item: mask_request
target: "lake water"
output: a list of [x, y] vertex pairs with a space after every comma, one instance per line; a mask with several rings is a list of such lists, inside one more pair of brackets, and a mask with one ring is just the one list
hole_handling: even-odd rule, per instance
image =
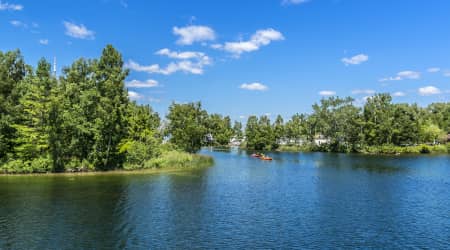
[[267, 162], [249, 157], [245, 152], [213, 152], [204, 149], [203, 153], [211, 155], [215, 158], [215, 166], [205, 169], [168, 174], [146, 175], [48, 176], [0, 176], [0, 249], [188, 249], [237, 248], [241, 249], [278, 248], [393, 248], [397, 249], [414, 248], [430, 248], [441, 249], [450, 248], [450, 156], [411, 156], [389, 157], [317, 153], [285, 153], [271, 154], [275, 161]]

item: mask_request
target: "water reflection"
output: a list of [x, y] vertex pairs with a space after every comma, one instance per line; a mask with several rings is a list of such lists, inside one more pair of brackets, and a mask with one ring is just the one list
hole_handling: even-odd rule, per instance
[[0, 177], [0, 249], [107, 249], [192, 248], [208, 249], [227, 248], [387, 248], [406, 248], [413, 246], [420, 248], [447, 248], [450, 235], [448, 190], [450, 190], [450, 156], [425, 156], [383, 157], [355, 155], [312, 153], [273, 153], [273, 162], [266, 162], [251, 157], [244, 151], [219, 152], [206, 150], [201, 152], [215, 157], [215, 167], [169, 174], [149, 175], [129, 175], [68, 177], [62, 176], [38, 176]]

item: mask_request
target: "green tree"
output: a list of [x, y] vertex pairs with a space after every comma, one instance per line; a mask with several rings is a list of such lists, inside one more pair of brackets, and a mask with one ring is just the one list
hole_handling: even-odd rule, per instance
[[273, 130], [275, 142], [278, 144], [281, 140], [286, 138], [285, 127], [283, 117], [282, 119], [281, 115], [278, 115], [273, 125]]
[[20, 51], [18, 50], [4, 53], [0, 52], [0, 161], [6, 159], [7, 155], [13, 153], [14, 143], [17, 135], [16, 130], [13, 125], [19, 112], [17, 109], [20, 97], [20, 92], [18, 88], [19, 84], [26, 75], [28, 66], [25, 63]]
[[241, 122], [237, 121], [234, 122], [233, 130], [234, 136], [238, 139], [243, 139], [243, 130], [242, 132], [243, 127]]
[[21, 159], [30, 160], [38, 157], [47, 153], [49, 146], [49, 114], [51, 99], [51, 91], [56, 85], [56, 80], [51, 75], [51, 65], [45, 59], [41, 59], [38, 64], [35, 74], [28, 74], [20, 84], [21, 96], [19, 100], [19, 107], [20, 115], [17, 116], [16, 124], [13, 125], [17, 132], [14, 151]]
[[422, 142], [435, 144], [439, 141], [445, 141], [446, 133], [440, 127], [435, 124], [434, 124], [429, 121], [428, 121], [420, 127], [420, 135]]
[[200, 150], [207, 131], [205, 124], [208, 115], [206, 111], [202, 109], [200, 101], [196, 103], [180, 104], [173, 103], [169, 108], [169, 112], [166, 118], [168, 119], [167, 133], [170, 138], [170, 142], [187, 152], [194, 153]]
[[118, 147], [119, 143], [126, 137], [127, 133], [127, 119], [126, 119], [128, 104], [127, 92], [124, 88], [124, 81], [128, 74], [128, 70], [124, 69], [122, 57], [120, 53], [110, 45], [107, 45], [103, 51], [101, 57], [94, 65], [94, 77], [96, 86], [98, 93], [98, 101], [96, 109], [96, 119], [94, 120], [95, 140], [93, 151], [91, 153], [92, 162], [97, 169], [105, 170], [120, 167], [123, 160], [123, 154], [119, 154]]
[[393, 98], [388, 94], [378, 94], [374, 96], [369, 98], [364, 106], [363, 114], [365, 123], [364, 126], [364, 130], [365, 142], [369, 145], [378, 145], [389, 144], [392, 142], [393, 126], [392, 127], [393, 119], [393, 106], [391, 102]]

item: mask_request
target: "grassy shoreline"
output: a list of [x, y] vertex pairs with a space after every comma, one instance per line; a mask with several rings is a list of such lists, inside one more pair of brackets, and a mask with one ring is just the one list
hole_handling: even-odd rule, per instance
[[[421, 144], [414, 146], [396, 146], [392, 145], [372, 146], [365, 147], [357, 152], [353, 152], [353, 153], [373, 155], [387, 155], [410, 154], [450, 154], [450, 144], [432, 145]], [[280, 146], [275, 152], [331, 152], [308, 146]]]
[[82, 176], [105, 175], [151, 174], [168, 173], [192, 170], [205, 168], [213, 166], [215, 160], [210, 156], [194, 154], [189, 154], [188, 160], [186, 160], [186, 157], [179, 161], [174, 161], [173, 159], [167, 160], [163, 157], [159, 158], [155, 158], [155, 161], [159, 161], [161, 165], [155, 164], [148, 167], [143, 166], [139, 168], [127, 168], [117, 169], [106, 171], [97, 171], [93, 170], [85, 171], [77, 171], [73, 172], [69, 171], [61, 172], [29, 172], [25, 173], [15, 172], [6, 172], [0, 165], [0, 176]]

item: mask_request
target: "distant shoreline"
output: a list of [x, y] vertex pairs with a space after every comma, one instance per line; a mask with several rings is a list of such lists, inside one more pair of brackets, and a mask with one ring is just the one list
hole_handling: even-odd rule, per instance
[[414, 146], [395, 146], [391, 145], [375, 146], [366, 147], [359, 151], [355, 152], [336, 152], [332, 151], [322, 150], [318, 147], [317, 148], [313, 148], [309, 146], [281, 146], [275, 150], [256, 150], [252, 149], [240, 148], [238, 149], [254, 152], [260, 151], [263, 152], [312, 152], [335, 153], [350, 153], [366, 155], [408, 155], [441, 154], [450, 154], [450, 144], [430, 145], [422, 144]]

